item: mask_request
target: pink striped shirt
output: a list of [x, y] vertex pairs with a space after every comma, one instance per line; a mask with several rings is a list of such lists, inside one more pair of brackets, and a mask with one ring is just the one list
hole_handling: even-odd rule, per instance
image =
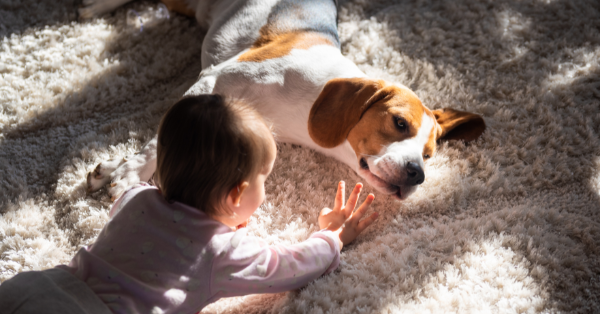
[[261, 239], [247, 235], [247, 229], [243, 228], [234, 232], [227, 226], [210, 218], [199, 210], [177, 202], [168, 203], [155, 187], [143, 186], [131, 189], [118, 200], [111, 210], [111, 219], [100, 233], [95, 243], [89, 247], [80, 249], [69, 265], [60, 267], [69, 271], [86, 283], [114, 313], [195, 313], [220, 298], [260, 293], [273, 293], [299, 288], [319, 277], [336, 269], [339, 263], [339, 244], [331, 231], [320, 231], [313, 234], [306, 241], [293, 245], [268, 245]]

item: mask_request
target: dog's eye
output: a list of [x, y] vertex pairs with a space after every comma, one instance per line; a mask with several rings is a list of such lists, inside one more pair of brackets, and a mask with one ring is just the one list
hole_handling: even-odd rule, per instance
[[426, 154], [422, 157], [426, 160], [430, 158], [430, 155]]
[[406, 121], [398, 117], [396, 117], [394, 118], [395, 122], [395, 124], [396, 128], [400, 131], [403, 132], [407, 131], [408, 127]]

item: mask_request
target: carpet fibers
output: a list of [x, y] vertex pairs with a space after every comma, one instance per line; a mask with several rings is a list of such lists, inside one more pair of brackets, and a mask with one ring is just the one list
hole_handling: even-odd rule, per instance
[[[381, 217], [356, 242], [343, 250], [340, 269], [300, 290], [272, 295], [256, 295], [222, 300], [204, 309], [203, 313], [473, 313], [600, 312], [600, 3], [596, 0], [355, 0], [341, 1], [339, 26], [343, 53], [371, 77], [400, 82], [413, 89], [429, 109], [448, 107], [480, 113], [489, 127], [479, 140], [466, 145], [462, 142], [443, 142], [437, 154], [427, 162], [425, 183], [407, 201], [398, 202], [377, 193], [373, 208]], [[111, 14], [89, 21], [77, 21], [78, 0], [32, 1], [0, 0], [0, 282], [22, 271], [46, 269], [68, 261], [79, 247], [92, 243], [107, 220], [111, 203], [106, 188], [87, 196], [85, 192], [86, 173], [103, 160], [134, 154], [155, 133], [161, 114], [193, 84], [200, 71], [200, 55], [203, 33], [194, 21], [173, 14], [167, 19], [148, 19], [142, 31], [126, 19], [129, 8], [150, 16], [156, 8], [156, 2], [135, 2]], [[271, 243], [297, 243], [317, 230], [317, 214], [322, 207], [332, 205], [337, 181], [344, 179], [349, 187], [360, 178], [343, 164], [302, 147], [281, 144], [275, 168], [267, 183], [267, 201], [250, 219], [249, 232]]]

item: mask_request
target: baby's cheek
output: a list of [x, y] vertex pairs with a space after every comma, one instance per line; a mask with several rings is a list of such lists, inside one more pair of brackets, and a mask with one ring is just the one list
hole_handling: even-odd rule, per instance
[[264, 185], [262, 186], [260, 201], [258, 205], [259, 206], [265, 201], [266, 195]]

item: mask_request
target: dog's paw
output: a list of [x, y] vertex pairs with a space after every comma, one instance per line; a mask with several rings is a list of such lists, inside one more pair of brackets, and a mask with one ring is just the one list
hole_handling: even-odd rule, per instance
[[108, 191], [113, 201], [119, 197], [129, 188], [141, 182], [148, 182], [152, 177], [156, 169], [156, 153], [157, 143], [156, 136], [142, 148], [141, 152], [129, 157], [106, 161], [99, 164], [94, 171], [88, 173], [87, 180], [87, 188], [88, 192], [94, 192], [110, 182], [111, 183]]
[[87, 174], [87, 193], [93, 192], [98, 190], [111, 181], [111, 175], [119, 166], [126, 161], [123, 159], [118, 159], [114, 160], [110, 160], [99, 163], [93, 171]]
[[129, 188], [143, 181], [148, 181], [143, 179], [139, 176], [143, 175], [145, 166], [147, 165], [147, 161], [141, 155], [135, 155], [124, 163], [123, 163], [111, 174], [110, 185], [108, 190], [111, 200], [115, 201], [117, 199]]
[[111, 201], [114, 202], [130, 187], [134, 185], [140, 181], [137, 181], [134, 183], [129, 184], [129, 183], [122, 180], [117, 180], [119, 181], [113, 182], [111, 183], [109, 188], [108, 190], [111, 197]]

